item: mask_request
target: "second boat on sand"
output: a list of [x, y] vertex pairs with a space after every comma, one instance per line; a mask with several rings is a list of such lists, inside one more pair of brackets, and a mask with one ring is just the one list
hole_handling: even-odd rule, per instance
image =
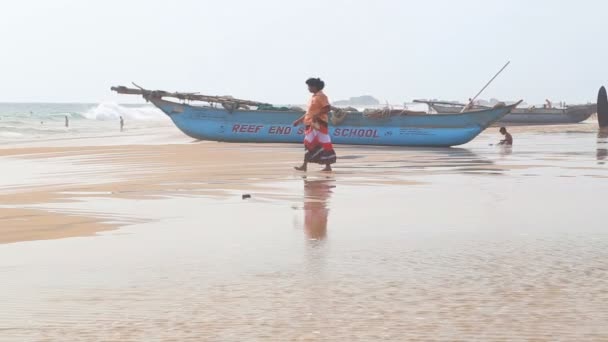
[[[579, 123], [588, 119], [597, 112], [597, 108], [596, 104], [588, 104], [584, 105], [574, 105], [563, 108], [514, 108], [511, 113], [499, 120], [499, 124], [532, 125], [543, 125], [570, 124]], [[439, 114], [451, 114], [460, 113], [465, 106], [464, 104], [438, 101], [415, 100], [418, 103], [425, 103], [434, 111]], [[475, 106], [469, 112], [482, 110], [486, 110], [490, 107], [479, 106]]]

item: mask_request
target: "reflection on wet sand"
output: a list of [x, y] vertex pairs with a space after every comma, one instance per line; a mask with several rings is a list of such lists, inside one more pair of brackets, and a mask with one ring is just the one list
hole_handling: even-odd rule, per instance
[[329, 211], [327, 202], [335, 186], [332, 179], [314, 180], [310, 180], [304, 179], [304, 229], [307, 238], [312, 241], [321, 241], [325, 239], [327, 234], [327, 226]]
[[[481, 136], [465, 148], [442, 149], [341, 147], [343, 157], [334, 174], [309, 173], [304, 180], [290, 168], [301, 155], [299, 147], [208, 143], [181, 145], [50, 148], [0, 150], [0, 164], [15, 171], [0, 178], [0, 211], [12, 210], [0, 224], [0, 232], [15, 234], [11, 242], [55, 237], [88, 235], [106, 228], [89, 225], [90, 231], [75, 230], [83, 215], [121, 228], [97, 237], [7, 244], [0, 244], [0, 304], [0, 341], [288, 341], [471, 340], [494, 341], [608, 341], [607, 281], [608, 235], [605, 225], [602, 195], [608, 191], [607, 164], [608, 137], [597, 135], [596, 124], [591, 129], [564, 133], [564, 128], [536, 128], [519, 132], [516, 154], [504, 158], [491, 143], [496, 139], [493, 133]], [[39, 229], [46, 217], [53, 217], [57, 224], [43, 232]], [[295, 206], [298, 223], [290, 229]], [[253, 194], [251, 201], [240, 200], [243, 193]], [[598, 149], [598, 161], [592, 158], [592, 149]]]
[[[502, 173], [503, 169], [496, 166], [494, 161], [487, 156], [481, 155], [467, 148], [407, 148], [389, 147], [379, 153], [380, 149], [368, 146], [362, 147], [343, 147], [347, 154], [352, 149], [357, 148], [359, 153], [365, 154], [365, 161], [358, 160], [354, 162], [342, 162], [340, 166], [342, 175], [346, 172], [361, 174], [369, 174], [378, 175], [380, 169], [383, 176], [394, 175], [400, 175], [406, 170], [411, 174], [422, 174], [426, 176], [433, 174], [443, 174], [447, 172], [482, 174], [496, 175]], [[349, 160], [353, 156], [347, 155]]]
[[596, 159], [601, 162], [597, 163], [601, 165], [605, 164], [604, 160], [608, 157], [608, 129], [602, 129], [598, 132], [597, 141]]
[[507, 156], [511, 155], [513, 153], [513, 149], [512, 146], [504, 145], [499, 147], [499, 152], [500, 156], [504, 157]]
[[[444, 167], [467, 166], [479, 166], [493, 163], [492, 161], [468, 149], [455, 147], [451, 148], [405, 148], [393, 147], [385, 148], [384, 151], [376, 147], [370, 146], [361, 147], [357, 146], [359, 153], [364, 153], [368, 156], [375, 155], [379, 150], [383, 154], [391, 157], [382, 160], [382, 165], [373, 164], [375, 171], [379, 168], [402, 168], [404, 165], [394, 165], [394, 163], [403, 164], [424, 168], [429, 167]], [[359, 162], [356, 167], [365, 169], [369, 167], [369, 164]], [[394, 159], [395, 156], [399, 156], [399, 159]], [[392, 163], [389, 165], [384, 165], [387, 163]]]

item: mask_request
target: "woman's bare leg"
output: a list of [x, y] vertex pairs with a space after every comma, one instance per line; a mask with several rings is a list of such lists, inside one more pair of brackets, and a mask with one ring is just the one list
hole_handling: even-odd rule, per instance
[[307, 165], [308, 163], [306, 159], [306, 155], [304, 158], [303, 164], [299, 167], [294, 167], [295, 170], [300, 171], [307, 171]]

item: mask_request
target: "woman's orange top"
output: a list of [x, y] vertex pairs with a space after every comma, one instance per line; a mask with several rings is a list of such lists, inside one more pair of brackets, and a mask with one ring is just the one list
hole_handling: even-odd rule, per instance
[[309, 103], [307, 111], [304, 118], [304, 124], [310, 126], [313, 122], [315, 118], [322, 121], [326, 123], [328, 122], [328, 110], [324, 108], [330, 105], [329, 101], [326, 95], [322, 91], [318, 91], [317, 93], [313, 94]]

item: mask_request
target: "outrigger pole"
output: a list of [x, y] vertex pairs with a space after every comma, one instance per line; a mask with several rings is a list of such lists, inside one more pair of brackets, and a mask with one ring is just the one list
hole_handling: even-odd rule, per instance
[[111, 90], [117, 92], [118, 94], [139, 95], [143, 96], [148, 101], [152, 98], [157, 98], [170, 97], [179, 99], [185, 101], [198, 101], [212, 103], [228, 104], [240, 106], [242, 105], [249, 106], [264, 106], [269, 104], [260, 102], [234, 98], [229, 96], [216, 96], [204, 95], [197, 93], [173, 92], [169, 92], [161, 90], [147, 90], [134, 83], [132, 84], [137, 88], [130, 88], [123, 86], [119, 86], [111, 87]]

